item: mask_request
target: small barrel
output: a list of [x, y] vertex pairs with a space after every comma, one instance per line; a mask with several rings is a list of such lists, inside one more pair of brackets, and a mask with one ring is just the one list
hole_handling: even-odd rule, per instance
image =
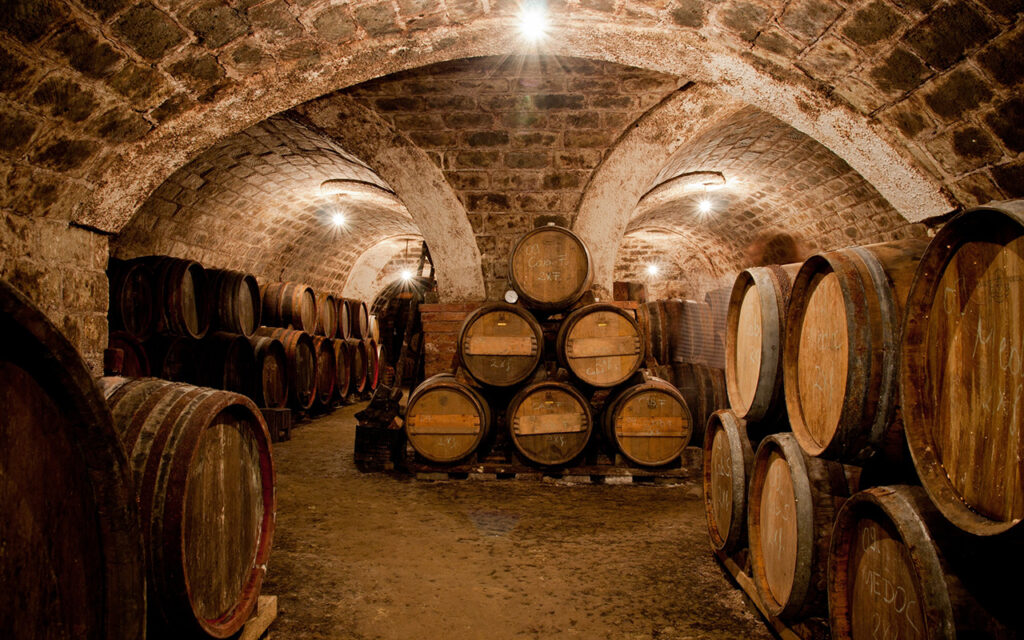
[[510, 436], [517, 450], [531, 462], [548, 466], [566, 464], [578, 457], [587, 445], [593, 428], [593, 422], [589, 404], [582, 394], [569, 384], [553, 381], [543, 381], [526, 386], [517, 393], [509, 405], [506, 413]]
[[94, 380], [77, 350], [31, 301], [5, 282], [0, 280], [0, 405], [4, 414], [0, 426], [0, 542], [0, 577], [6, 597], [0, 603], [0, 628], [5, 639], [70, 638], [89, 640], [135, 640], [145, 636], [145, 569], [138, 510], [130, 468], [109, 411]]
[[747, 489], [753, 462], [754, 453], [747, 435], [745, 421], [730, 410], [721, 410], [713, 413], [706, 426], [703, 448], [703, 491], [707, 523], [711, 545], [714, 550], [729, 553], [745, 548], [747, 539]]
[[150, 271], [153, 277], [155, 299], [158, 310], [157, 330], [162, 333], [199, 339], [209, 331], [210, 321], [209, 288], [205, 270], [198, 262], [162, 256], [152, 256], [135, 259], [140, 263], [145, 265]]
[[325, 336], [328, 338], [334, 338], [337, 334], [338, 328], [338, 324], [337, 310], [338, 306], [337, 301], [333, 295], [326, 293], [316, 294], [317, 310], [317, 334]]
[[337, 338], [332, 341], [332, 347], [335, 358], [336, 381], [335, 388], [336, 399], [340, 402], [344, 402], [350, 394], [350, 390], [352, 379], [352, 357], [351, 352], [344, 339]]
[[239, 334], [246, 337], [250, 337], [261, 324], [262, 304], [258, 283], [252, 275], [235, 271], [215, 269], [207, 269], [207, 276], [210, 288], [211, 316], [211, 327], [225, 332]]
[[315, 346], [311, 335], [305, 332], [280, 328], [261, 327], [257, 331], [257, 335], [279, 339], [284, 347], [287, 359], [289, 402], [293, 409], [308, 410], [315, 400], [317, 367]]
[[202, 634], [225, 639], [238, 631], [249, 618], [257, 601], [271, 548], [275, 519], [275, 478], [268, 430], [259, 409], [248, 399], [238, 394], [150, 378], [131, 380], [108, 378], [102, 384], [135, 476], [147, 548], [150, 625], [176, 631], [180, 634]]
[[786, 414], [783, 386], [782, 353], [785, 334], [785, 320], [794, 278], [801, 264], [789, 264], [753, 268], [743, 271], [737, 276], [729, 300], [727, 322], [725, 371], [730, 406], [739, 417], [751, 422], [784, 423]]
[[691, 438], [693, 420], [684, 398], [672, 384], [659, 378], [650, 378], [645, 382], [626, 388], [608, 403], [603, 416], [604, 433], [609, 443], [613, 444], [623, 456], [634, 463], [645, 466], [661, 466], [676, 460]]
[[511, 386], [523, 381], [531, 375], [540, 363], [544, 341], [541, 326], [533, 316], [524, 307], [502, 303], [489, 303], [478, 308], [466, 317], [459, 332], [458, 349], [462, 365], [467, 375], [480, 384], [501, 387]]
[[1021, 459], [1024, 454], [1024, 199], [968, 210], [949, 221], [933, 238], [919, 265], [908, 301], [903, 337], [900, 388], [906, 439], [921, 482], [942, 513], [959, 527], [975, 535], [1024, 534], [1024, 473]]
[[491, 413], [487, 402], [475, 389], [459, 382], [450, 374], [438, 374], [424, 381], [412, 392], [405, 415], [405, 429], [410, 444], [423, 458], [438, 463], [452, 463], [462, 460], [474, 452], [488, 433], [491, 423]]
[[369, 360], [365, 344], [362, 340], [356, 339], [348, 339], [346, 343], [349, 349], [351, 358], [351, 384], [350, 389], [352, 393], [361, 393], [368, 389]]
[[728, 407], [724, 371], [711, 368], [703, 364], [685, 364], [677, 363], [672, 365], [673, 383], [686, 400], [693, 416], [694, 423], [692, 443], [699, 446], [704, 441], [704, 427], [714, 412]]
[[889, 429], [896, 423], [898, 352], [902, 312], [917, 264], [928, 242], [922, 238], [819, 253], [805, 261], [794, 279], [790, 305], [787, 312], [783, 364], [786, 406], [791, 427], [802, 448], [809, 454], [847, 462], [862, 462], [878, 453]]
[[123, 330], [141, 342], [147, 340], [156, 329], [158, 309], [154, 282], [147, 266], [137, 261], [125, 262], [111, 258], [108, 269], [108, 276], [110, 285], [109, 312], [108, 316], [111, 330]]
[[263, 305], [262, 314], [263, 325], [286, 328], [290, 327], [311, 334], [316, 333], [317, 323], [317, 305], [314, 291], [308, 286], [291, 282], [268, 283], [261, 287]]
[[596, 303], [577, 309], [562, 322], [556, 341], [556, 349], [559, 360], [581, 381], [591, 386], [601, 388], [613, 387], [624, 382], [638, 370], [643, 362], [645, 350], [642, 332], [631, 311], [607, 303]]
[[350, 308], [346, 299], [338, 297], [337, 300], [337, 319], [338, 325], [337, 336], [342, 339], [348, 339], [352, 337], [352, 330]]
[[150, 364], [152, 376], [174, 381], [195, 383], [199, 379], [198, 354], [197, 349], [200, 341], [179, 336], [155, 336], [145, 343], [145, 347]]
[[235, 392], [251, 398], [256, 394], [256, 363], [253, 347], [248, 338], [238, 334], [222, 332], [213, 332], [206, 336], [200, 343], [197, 350], [199, 373], [197, 384], [204, 386]]
[[313, 336], [314, 349], [316, 353], [316, 404], [322, 408], [330, 408], [333, 403], [337, 381], [337, 359], [330, 339], [323, 336]]
[[793, 621], [825, 613], [828, 548], [835, 513], [848, 490], [843, 466], [837, 462], [806, 456], [791, 433], [771, 434], [761, 441], [754, 458], [749, 487], [747, 521], [753, 582], [768, 612], [784, 621]]
[[577, 302], [589, 289], [592, 279], [591, 261], [589, 251], [581, 239], [569, 230], [561, 227], [551, 225], [534, 229], [520, 238], [510, 254], [508, 271], [511, 283], [523, 304], [531, 308], [548, 311], [565, 309]]
[[365, 302], [357, 300], [346, 300], [350, 327], [350, 335], [352, 338], [361, 339], [369, 337], [369, 316], [367, 307]]
[[123, 353], [121, 368], [121, 375], [128, 377], [145, 377], [150, 375], [150, 363], [143, 344], [131, 334], [125, 331], [115, 331], [110, 334], [108, 342], [108, 349], [120, 349]]
[[283, 408], [287, 405], [288, 397], [288, 370], [287, 355], [283, 346], [279, 340], [264, 336], [254, 336], [249, 339], [253, 348], [256, 364], [257, 382], [255, 389], [254, 401], [262, 408]]

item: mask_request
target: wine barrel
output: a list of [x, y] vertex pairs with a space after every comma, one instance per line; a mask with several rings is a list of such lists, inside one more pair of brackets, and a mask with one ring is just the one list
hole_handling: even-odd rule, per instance
[[151, 274], [147, 266], [139, 262], [110, 259], [108, 269], [108, 276], [110, 285], [109, 312], [108, 316], [111, 330], [123, 330], [139, 341], [144, 341], [150, 337], [156, 328], [158, 310], [156, 306], [155, 287]]
[[724, 371], [711, 368], [703, 364], [689, 364], [675, 363], [671, 368], [674, 386], [680, 391], [690, 408], [693, 418], [693, 433], [692, 442], [696, 445], [701, 445], [704, 440], [704, 428], [714, 411], [728, 408]]
[[659, 466], [667, 464], [677, 459], [690, 440], [693, 422], [690, 410], [681, 394], [667, 381], [652, 377], [642, 383], [626, 388], [607, 404], [603, 418], [604, 433], [607, 441], [615, 446], [621, 454], [634, 463], [645, 466]]
[[376, 343], [380, 344], [380, 328], [377, 316], [371, 313], [368, 317], [368, 337], [372, 339]]
[[351, 386], [350, 388], [352, 393], [361, 393], [368, 389], [369, 359], [366, 350], [365, 343], [361, 340], [352, 338], [346, 341], [350, 352], [351, 360]]
[[1017, 200], [971, 210], [954, 217], [935, 235], [922, 258], [908, 299], [903, 338], [900, 388], [906, 439], [921, 482], [941, 512], [957, 526], [976, 535], [1012, 534], [1024, 537], [1024, 474], [1020, 457], [1024, 448], [1024, 201]]
[[369, 321], [368, 310], [365, 302], [357, 300], [345, 300], [348, 307], [348, 314], [350, 326], [350, 335], [352, 338], [361, 339], [369, 337]]
[[119, 349], [124, 353], [121, 368], [121, 375], [128, 377], [144, 377], [150, 375], [150, 363], [142, 343], [131, 334], [125, 331], [114, 331], [109, 335], [108, 348], [113, 349]]
[[147, 550], [150, 628], [225, 638], [237, 632], [250, 616], [256, 604], [271, 548], [275, 519], [275, 478], [268, 430], [260, 411], [250, 400], [238, 394], [150, 378], [139, 379], [105, 378], [102, 385], [134, 472]]
[[783, 386], [782, 351], [785, 334], [786, 309], [789, 303], [793, 279], [800, 268], [800, 263], [751, 268], [741, 272], [736, 279], [728, 302], [725, 369], [729, 404], [738, 417], [750, 422], [767, 422], [776, 424], [784, 422], [786, 414]]
[[480, 384], [498, 387], [508, 387], [523, 381], [535, 371], [541, 360], [544, 342], [542, 329], [536, 319], [524, 307], [502, 303], [487, 303], [472, 312], [465, 319], [459, 332], [458, 350], [463, 368], [469, 377]]
[[162, 333], [193, 338], [203, 338], [209, 329], [210, 323], [209, 288], [205, 270], [198, 262], [162, 256], [136, 258], [137, 262], [146, 266], [152, 273], [157, 310], [157, 330]]
[[376, 389], [379, 378], [379, 368], [380, 364], [377, 358], [377, 345], [372, 338], [367, 338], [363, 340], [365, 352], [367, 357], [366, 375], [367, 377], [366, 386], [367, 390], [372, 391]]
[[262, 313], [262, 320], [264, 325], [286, 328], [290, 327], [311, 334], [316, 332], [318, 319], [316, 298], [313, 290], [308, 286], [291, 282], [281, 282], [265, 284], [261, 286], [263, 304]]
[[721, 410], [713, 413], [706, 426], [703, 448], [703, 492], [708, 530], [712, 548], [717, 551], [730, 553], [746, 547], [747, 535], [747, 489], [753, 462], [754, 453], [746, 431], [746, 422], [730, 410]]
[[285, 349], [287, 360], [289, 402], [293, 409], [308, 410], [316, 399], [317, 359], [312, 336], [305, 332], [280, 328], [262, 327], [256, 331], [258, 336], [277, 338]]
[[927, 244], [925, 239], [912, 239], [817, 254], [804, 262], [794, 279], [790, 304], [787, 312], [783, 364], [786, 408], [791, 428], [802, 448], [809, 454], [847, 462], [862, 462], [877, 454], [888, 430], [896, 423], [899, 333], [903, 309], [917, 263]]
[[332, 341], [332, 348], [334, 352], [336, 367], [336, 378], [335, 391], [336, 397], [339, 402], [344, 402], [349, 397], [352, 380], [352, 354], [344, 339], [337, 338]]
[[342, 339], [348, 339], [352, 337], [352, 328], [350, 311], [350, 307], [347, 300], [339, 297], [337, 300], [337, 317], [338, 327], [337, 336]]
[[377, 386], [384, 384], [389, 386], [393, 386], [395, 373], [394, 367], [388, 360], [389, 355], [385, 343], [376, 344], [376, 354], [375, 358], [377, 371]]
[[199, 373], [196, 383], [203, 386], [235, 392], [251, 398], [256, 394], [256, 362], [253, 347], [248, 338], [238, 334], [222, 332], [214, 332], [207, 335], [199, 344], [197, 349]]
[[459, 382], [449, 374], [439, 374], [429, 378], [416, 387], [409, 400], [405, 416], [405, 429], [410, 444], [423, 458], [436, 463], [452, 463], [462, 460], [474, 452], [486, 436], [491, 426], [491, 413], [487, 402], [475, 389]]
[[592, 432], [593, 422], [588, 401], [572, 385], [554, 381], [543, 381], [526, 386], [515, 395], [509, 405], [506, 413], [510, 436], [517, 450], [531, 462], [548, 466], [566, 464], [578, 457], [584, 450]]
[[332, 294], [320, 293], [316, 295], [317, 319], [317, 334], [326, 336], [328, 338], [334, 338], [337, 334], [339, 324], [337, 314], [338, 303]]
[[264, 336], [254, 336], [249, 339], [253, 349], [256, 363], [257, 381], [254, 400], [260, 408], [284, 408], [288, 400], [288, 370], [287, 355], [281, 342], [277, 339]]
[[251, 336], [260, 325], [262, 305], [258, 283], [252, 275], [235, 271], [215, 269], [208, 269], [206, 273], [210, 287], [212, 308], [211, 317], [211, 327], [225, 332], [239, 334], [245, 337]]
[[664, 363], [701, 363], [713, 366], [722, 359], [715, 341], [714, 325], [709, 306], [705, 303], [692, 300], [668, 300], [663, 303], [666, 325], [668, 360]]
[[315, 396], [317, 405], [322, 408], [330, 408], [333, 403], [337, 381], [337, 359], [330, 339], [323, 336], [314, 336], [313, 341], [316, 357], [316, 391]]
[[806, 456], [791, 433], [779, 433], [767, 436], [760, 444], [755, 455], [749, 487], [747, 520], [753, 582], [768, 612], [787, 622], [825, 613], [828, 551], [832, 526], [839, 503], [849, 494], [843, 466], [837, 462]]
[[669, 348], [668, 327], [669, 323], [665, 301], [653, 301], [645, 304], [640, 307], [643, 311], [642, 316], [644, 320], [644, 333], [646, 337], [646, 351], [658, 364], [669, 364]]
[[145, 347], [151, 366], [151, 373], [156, 377], [174, 381], [195, 383], [199, 378], [198, 358], [198, 340], [177, 336], [155, 336], [145, 343]]
[[0, 603], [0, 624], [5, 638], [28, 639], [136, 640], [145, 636], [145, 572], [138, 512], [130, 470], [109, 411], [91, 375], [74, 346], [28, 299], [4, 281], [0, 283], [0, 405], [4, 417], [0, 424], [0, 508], [4, 514], [0, 521], [0, 580], [6, 595]]
[[532, 230], [518, 240], [510, 255], [508, 271], [511, 283], [523, 304], [531, 308], [549, 311], [565, 309], [577, 302], [589, 289], [592, 279], [591, 259], [588, 249], [581, 239], [569, 230], [558, 226], [550, 225]]
[[645, 350], [642, 332], [631, 312], [610, 304], [596, 303], [577, 309], [562, 322], [556, 341], [556, 349], [559, 360], [578, 379], [591, 386], [601, 388], [613, 387], [624, 382], [638, 370], [643, 362]]

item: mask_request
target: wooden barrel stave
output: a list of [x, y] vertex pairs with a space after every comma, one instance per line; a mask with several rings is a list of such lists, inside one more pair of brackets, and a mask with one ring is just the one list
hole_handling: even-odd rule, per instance
[[463, 369], [470, 378], [480, 384], [498, 387], [508, 387], [519, 383], [526, 379], [535, 371], [541, 360], [544, 340], [540, 323], [526, 310], [519, 306], [502, 303], [488, 303], [471, 312], [465, 319], [459, 331], [458, 352]]
[[366, 304], [362, 301], [348, 299], [346, 303], [348, 307], [348, 313], [350, 333], [350, 337], [360, 339], [369, 337], [369, 316]]
[[210, 327], [209, 302], [209, 286], [205, 270], [199, 263], [194, 261], [163, 256], [150, 256], [132, 260], [146, 266], [153, 276], [154, 288], [158, 308], [157, 319], [157, 331], [162, 333], [198, 339], [204, 337]]
[[747, 541], [747, 488], [753, 463], [754, 453], [746, 431], [746, 422], [730, 410], [720, 410], [713, 413], [707, 424], [703, 446], [703, 488], [706, 516], [711, 544], [714, 550], [729, 553], [745, 548]]
[[140, 341], [127, 331], [115, 331], [110, 334], [108, 342], [108, 349], [120, 349], [123, 353], [121, 375], [128, 377], [144, 377], [150, 375], [151, 367], [144, 346]]
[[345, 341], [349, 349], [351, 360], [351, 386], [350, 388], [352, 393], [363, 393], [368, 387], [369, 361], [366, 351], [365, 343], [361, 340], [352, 338]]
[[339, 297], [337, 300], [337, 313], [336, 313], [338, 325], [337, 336], [342, 339], [348, 339], [352, 337], [352, 325], [351, 320], [350, 307], [347, 300]]
[[547, 466], [555, 466], [569, 463], [581, 454], [589, 441], [593, 426], [593, 421], [588, 401], [575, 388], [568, 384], [554, 381], [541, 381], [524, 387], [513, 398], [506, 411], [510, 437], [517, 450], [531, 462]]
[[454, 463], [464, 459], [476, 451], [487, 435], [491, 426], [491, 414], [489, 405], [480, 393], [473, 388], [459, 382], [449, 374], [438, 374], [424, 381], [411, 394], [405, 416], [405, 427], [409, 442], [419, 455], [433, 462], [443, 464]]
[[331, 340], [323, 336], [314, 336], [313, 341], [316, 354], [316, 404], [322, 408], [329, 408], [333, 403], [337, 381], [337, 362]]
[[645, 352], [644, 336], [632, 313], [614, 305], [603, 303], [596, 303], [579, 308], [566, 317], [562, 323], [556, 339], [556, 351], [560, 362], [578, 379], [588, 385], [599, 388], [610, 388], [625, 382], [643, 365]]
[[317, 320], [317, 334], [322, 335], [328, 338], [334, 338], [337, 334], [339, 322], [338, 323], [337, 310], [338, 306], [337, 301], [333, 295], [326, 293], [318, 293], [316, 296]]
[[311, 335], [302, 331], [280, 328], [261, 327], [255, 335], [279, 339], [287, 354], [288, 372], [289, 403], [294, 409], [309, 410], [315, 401], [316, 387], [317, 356]]
[[336, 367], [335, 365], [337, 375], [335, 389], [336, 398], [340, 402], [344, 402], [349, 395], [352, 382], [352, 354], [344, 339], [336, 338], [332, 342], [332, 348], [334, 352]]
[[256, 362], [257, 380], [254, 402], [262, 408], [284, 408], [288, 400], [288, 370], [287, 355], [283, 346], [280, 341], [274, 338], [263, 336], [254, 336], [249, 338]]
[[265, 283], [261, 288], [263, 299], [262, 320], [264, 325], [285, 328], [291, 328], [311, 334], [316, 333], [318, 320], [316, 296], [312, 288], [302, 284], [290, 282]]
[[256, 394], [257, 379], [256, 361], [253, 347], [248, 338], [238, 334], [222, 332], [211, 332], [199, 343], [196, 353], [199, 365], [199, 374], [195, 384], [235, 392], [253, 398]]
[[155, 293], [155, 286], [151, 272], [145, 264], [135, 261], [124, 261], [111, 259], [108, 268], [108, 276], [110, 285], [109, 314], [110, 330], [123, 330], [139, 341], [146, 341], [156, 329], [158, 308]]
[[367, 359], [366, 372], [366, 389], [370, 391], [374, 391], [378, 385], [380, 372], [380, 364], [377, 357], [378, 353], [377, 349], [377, 345], [372, 338], [364, 338], [363, 343]]
[[210, 284], [211, 328], [250, 337], [260, 325], [262, 312], [262, 303], [259, 284], [252, 275], [236, 271], [216, 269], [207, 269], [206, 274]]
[[654, 467], [668, 464], [676, 460], [690, 440], [693, 429], [693, 418], [685, 399], [672, 384], [659, 378], [649, 377], [644, 382], [626, 388], [608, 402], [601, 420], [606, 440], [615, 446], [620, 453], [635, 464]]
[[566, 309], [575, 303], [589, 290], [593, 274], [589, 251], [580, 238], [567, 229], [551, 225], [534, 229], [519, 239], [509, 256], [509, 278], [522, 303], [531, 308], [548, 311]]

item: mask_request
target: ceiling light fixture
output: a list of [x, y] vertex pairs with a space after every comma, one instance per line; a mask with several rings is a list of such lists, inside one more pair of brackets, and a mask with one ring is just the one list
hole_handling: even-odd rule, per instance
[[334, 226], [339, 228], [344, 226], [346, 222], [346, 218], [343, 213], [337, 212], [331, 216], [331, 221]]
[[404, 269], [400, 272], [400, 276], [403, 281], [408, 281], [412, 279], [413, 275], [411, 270], [407, 269]]
[[709, 199], [705, 198], [700, 200], [698, 204], [698, 209], [700, 213], [705, 214], [709, 213], [712, 208], [712, 203]]
[[660, 270], [659, 266], [655, 264], [647, 264], [646, 271], [649, 276], [657, 276]]
[[522, 8], [519, 14], [519, 29], [522, 36], [527, 40], [531, 42], [536, 42], [542, 39], [546, 36], [549, 25], [546, 11], [544, 7], [536, 5], [529, 5]]

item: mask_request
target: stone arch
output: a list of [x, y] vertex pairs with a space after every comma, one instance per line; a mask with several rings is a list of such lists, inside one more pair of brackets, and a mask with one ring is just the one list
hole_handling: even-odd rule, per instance
[[423, 237], [412, 235], [402, 235], [385, 238], [361, 254], [349, 273], [342, 295], [347, 298], [363, 300], [369, 305], [378, 292], [377, 277], [380, 272], [395, 255], [403, 251], [407, 242], [421, 242]]

